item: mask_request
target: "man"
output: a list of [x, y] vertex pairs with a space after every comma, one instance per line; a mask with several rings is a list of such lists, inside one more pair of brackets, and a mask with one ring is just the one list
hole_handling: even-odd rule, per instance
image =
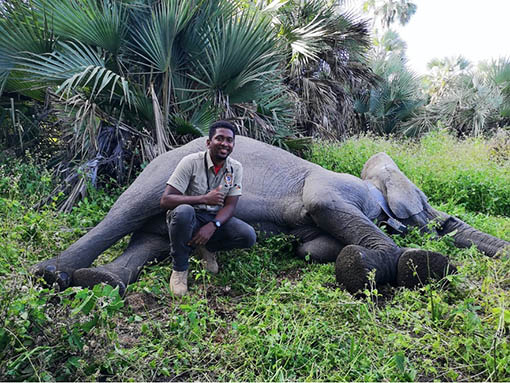
[[177, 297], [187, 294], [187, 279], [190, 254], [194, 248], [198, 248], [206, 264], [206, 269], [214, 273], [218, 273], [218, 266], [213, 251], [252, 247], [257, 237], [254, 230], [250, 225], [232, 216], [242, 192], [242, 180], [243, 172], [242, 165], [229, 157], [235, 145], [235, 127], [227, 121], [218, 121], [210, 126], [206, 151], [187, 155], [181, 160], [167, 182], [167, 186], [160, 200], [160, 207], [167, 211], [167, 222], [171, 245], [171, 254], [173, 258], [173, 269], [170, 281], [170, 289]]

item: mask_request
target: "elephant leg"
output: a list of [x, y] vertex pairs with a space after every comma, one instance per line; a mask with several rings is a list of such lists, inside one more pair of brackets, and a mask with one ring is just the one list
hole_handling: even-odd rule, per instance
[[169, 254], [169, 242], [168, 235], [160, 235], [156, 233], [137, 231], [133, 235], [127, 248], [123, 254], [110, 263], [105, 265], [93, 268], [85, 268], [77, 269], [73, 274], [73, 282], [75, 286], [90, 287], [102, 282], [119, 288], [119, 293], [123, 295], [128, 284], [135, 282], [143, 266], [150, 262], [164, 260]]
[[326, 231], [337, 240], [340, 244], [345, 246], [339, 253], [336, 259], [335, 270], [337, 282], [353, 294], [369, 283], [368, 275], [371, 270], [375, 270], [375, 283], [380, 284], [387, 284], [396, 282], [398, 259], [404, 250], [397, 246], [393, 240], [384, 233], [359, 209], [349, 202], [336, 200], [333, 207], [315, 209], [311, 214], [314, 220], [322, 230]]
[[298, 246], [296, 250], [296, 255], [300, 258], [311, 261], [321, 263], [334, 262], [344, 246], [334, 238], [326, 234], [324, 234], [309, 241], [303, 243]]
[[[448, 262], [443, 255], [422, 250], [417, 250], [408, 254], [404, 258], [405, 249], [400, 248], [357, 208], [348, 202], [342, 201], [336, 201], [335, 207], [326, 209], [317, 209], [312, 214], [315, 222], [324, 230], [328, 227], [328, 232], [341, 244], [347, 245], [338, 254], [335, 265], [336, 280], [350, 292], [355, 293], [364, 288], [368, 284], [370, 271], [375, 270], [375, 284], [382, 284], [390, 283], [410, 287], [415, 286], [418, 282], [428, 280], [429, 272], [426, 266], [434, 263], [433, 275], [446, 276]], [[412, 267], [419, 272], [419, 278], [413, 279], [413, 273], [407, 271]], [[415, 262], [405, 262], [409, 258]], [[416, 264], [420, 264], [420, 268], [416, 268]]]
[[[440, 253], [419, 249], [406, 249], [398, 256], [395, 268], [395, 279], [391, 281], [384, 281], [400, 286], [411, 288], [425, 284], [434, 279], [440, 279], [456, 270], [454, 266], [450, 265], [446, 257]], [[344, 286], [346, 290], [353, 294], [363, 290], [367, 285], [369, 281], [368, 277], [371, 270], [375, 270], [375, 280], [376, 284], [384, 284], [381, 280], [381, 270], [384, 271], [383, 259], [381, 259], [380, 254], [372, 250], [356, 245], [349, 245], [342, 250], [336, 259], [335, 268], [336, 278], [337, 282]]]
[[141, 229], [146, 224], [147, 220], [162, 213], [158, 203], [162, 192], [155, 188], [143, 187], [143, 180], [137, 179], [129, 189], [121, 195], [103, 220], [59, 255], [39, 263], [31, 268], [31, 272], [37, 276], [41, 276], [50, 284], [57, 282], [61, 290], [71, 285], [73, 272], [78, 269], [89, 267], [100, 254], [126, 235]]

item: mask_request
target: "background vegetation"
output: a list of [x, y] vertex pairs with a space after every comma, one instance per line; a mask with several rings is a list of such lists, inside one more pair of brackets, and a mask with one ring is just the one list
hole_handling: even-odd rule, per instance
[[[331, 381], [335, 380], [464, 381], [507, 381], [510, 374], [509, 332], [510, 328], [510, 256], [490, 260], [474, 248], [462, 250], [454, 248], [448, 236], [437, 242], [414, 231], [405, 238], [394, 237], [401, 246], [420, 247], [445, 253], [458, 267], [458, 274], [414, 291], [390, 287], [366, 289], [366, 298], [357, 299], [335, 286], [333, 265], [308, 264], [293, 257], [293, 239], [281, 236], [261, 241], [253, 249], [220, 254], [221, 271], [216, 277], [206, 273], [197, 260], [192, 263], [190, 295], [181, 300], [174, 300], [167, 289], [171, 266], [163, 264], [146, 267], [137, 283], [130, 285], [125, 300], [108, 286], [97, 286], [92, 290], [73, 287], [60, 294], [39, 285], [29, 274], [28, 267], [63, 250], [102, 218], [117, 196], [113, 193], [98, 192], [81, 201], [69, 214], [59, 212], [54, 203], [36, 211], [31, 208], [33, 203], [45, 197], [51, 189], [51, 176], [33, 163], [10, 161], [0, 166], [0, 208], [3, 218], [0, 228], [0, 300], [2, 327], [0, 331], [0, 380], [188, 380], [215, 381], [296, 380]], [[365, 160], [381, 149], [389, 153], [414, 182], [427, 192], [434, 206], [457, 216], [475, 227], [510, 241], [509, 189], [509, 157], [501, 158], [491, 142], [479, 138], [461, 141], [444, 131], [435, 131], [417, 142], [368, 137], [347, 140], [343, 145], [315, 144], [308, 157], [326, 168], [358, 175]], [[103, 263], [120, 254], [128, 242], [124, 239], [97, 261]]]
[[500, 134], [507, 137], [510, 120], [510, 61], [506, 58], [475, 65], [462, 58], [439, 58], [430, 63], [430, 74], [419, 77], [406, 66], [406, 46], [393, 26], [409, 22], [418, 7], [410, 0], [362, 0], [363, 18], [348, 12], [341, 1], [326, 0], [11, 0], [0, 2], [0, 147], [22, 156], [27, 150], [34, 155], [51, 157], [46, 166], [55, 174], [52, 196], [65, 195], [57, 201], [62, 211], [67, 211], [89, 191], [87, 185], [102, 186], [101, 175], [114, 179], [120, 185], [129, 184], [137, 172], [158, 154], [206, 133], [211, 122], [220, 118], [232, 119], [243, 134], [293, 150], [302, 150], [309, 142], [308, 137], [336, 140], [363, 133], [417, 137], [440, 126], [462, 137]]

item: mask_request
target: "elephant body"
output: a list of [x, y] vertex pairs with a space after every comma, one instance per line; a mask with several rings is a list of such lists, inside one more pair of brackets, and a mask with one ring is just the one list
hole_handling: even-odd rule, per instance
[[[474, 244], [489, 256], [493, 256], [510, 243], [478, 231], [461, 221], [431, 207], [426, 197], [398, 168], [388, 155], [381, 153], [374, 156], [365, 164], [361, 179], [351, 175], [332, 172], [280, 149], [246, 137], [237, 136], [232, 157], [243, 164], [243, 192], [234, 215], [266, 233], [288, 233], [296, 235], [301, 241], [296, 254], [320, 262], [337, 261], [337, 280], [343, 269], [377, 270], [375, 280], [379, 283], [394, 282], [398, 277], [396, 269], [403, 252], [374, 222], [401, 222], [408, 226], [425, 227], [430, 220], [438, 220], [438, 235], [454, 232], [455, 243], [461, 247]], [[181, 159], [187, 154], [206, 150], [205, 138], [199, 138], [177, 149], [164, 153], [151, 162], [131, 185], [119, 198], [101, 222], [57, 257], [35, 265], [35, 272], [50, 281], [57, 281], [62, 288], [72, 283], [87, 286], [103, 281], [123, 288], [135, 280], [142, 266], [150, 261], [167, 257], [169, 250], [169, 241], [163, 212], [159, 205], [166, 182]], [[124, 254], [111, 264], [95, 268], [89, 267], [99, 255], [121, 238], [133, 232], [130, 243]], [[415, 258], [429, 254], [410, 254]]]

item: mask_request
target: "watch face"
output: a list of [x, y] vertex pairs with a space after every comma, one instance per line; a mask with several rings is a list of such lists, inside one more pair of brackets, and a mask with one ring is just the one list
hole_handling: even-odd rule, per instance
[[213, 222], [215, 223], [216, 227], [218, 227], [218, 229], [221, 225], [222, 224], [218, 221]]

